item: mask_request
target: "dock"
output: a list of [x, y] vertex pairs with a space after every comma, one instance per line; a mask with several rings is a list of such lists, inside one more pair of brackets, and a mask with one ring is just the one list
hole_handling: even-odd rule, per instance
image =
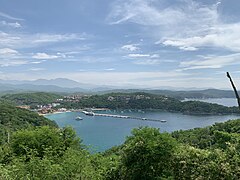
[[148, 118], [137, 117], [131, 116], [120, 115], [110, 114], [103, 114], [91, 112], [86, 111], [82, 111], [82, 113], [86, 114], [84, 115], [92, 116], [96, 116], [111, 117], [116, 118], [129, 119], [133, 119], [145, 121], [149, 121], [162, 122], [162, 123], [167, 121], [165, 120], [154, 119]]

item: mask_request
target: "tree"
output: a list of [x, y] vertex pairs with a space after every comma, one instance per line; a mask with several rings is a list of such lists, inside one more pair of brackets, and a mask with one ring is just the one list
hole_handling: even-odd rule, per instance
[[146, 128], [134, 129], [132, 132], [132, 136], [128, 137], [124, 145], [122, 155], [120, 168], [119, 173], [119, 179], [131, 179], [135, 180], [144, 179], [155, 179], [167, 177], [171, 176], [172, 173], [171, 166], [172, 161], [174, 152], [177, 146], [176, 142], [169, 134], [165, 133], [160, 133], [158, 129], [151, 128], [145, 127]]
[[14, 133], [13, 134], [11, 144], [14, 153], [19, 156], [26, 156], [34, 154], [35, 155], [42, 158], [49, 153], [54, 156], [54, 155], [61, 156], [65, 150], [69, 148], [70, 147], [78, 148], [80, 144], [80, 141], [76, 136], [75, 132], [70, 128], [59, 129], [47, 126], [41, 126], [43, 127], [39, 127], [32, 129], [27, 129], [18, 131]]

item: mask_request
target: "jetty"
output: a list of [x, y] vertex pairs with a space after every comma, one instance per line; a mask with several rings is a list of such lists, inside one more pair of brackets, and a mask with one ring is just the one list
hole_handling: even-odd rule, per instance
[[111, 114], [107, 114], [95, 113], [91, 111], [92, 112], [86, 111], [82, 111], [82, 113], [86, 114], [84, 115], [93, 116], [98, 116], [109, 117], [118, 118], [129, 119], [133, 119], [145, 121], [149, 121], [162, 122], [162, 123], [167, 121], [165, 120], [156, 119], [146, 118], [139, 117], [129, 116], [121, 115]]

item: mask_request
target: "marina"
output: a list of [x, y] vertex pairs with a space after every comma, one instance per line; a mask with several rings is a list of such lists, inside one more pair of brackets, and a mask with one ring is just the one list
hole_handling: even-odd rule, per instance
[[[118, 114], [126, 116], [133, 117], [139, 117], [138, 119], [124, 118], [119, 118], [108, 116], [96, 116], [85, 115], [82, 111], [72, 112], [53, 114], [46, 115], [46, 117], [50, 119], [55, 121], [60, 127], [72, 126], [76, 130], [77, 134], [83, 141], [84, 145], [90, 146], [91, 151], [99, 151], [101, 152], [114, 146], [122, 144], [127, 136], [131, 135], [132, 128], [146, 127], [146, 126], [150, 127], [159, 128], [161, 132], [172, 132], [178, 130], [183, 130], [190, 129], [198, 127], [205, 127], [213, 124], [217, 122], [222, 122], [226, 121], [230, 119], [236, 119], [240, 117], [236, 115], [217, 115], [209, 116], [205, 115], [199, 116], [187, 115], [179, 113], [168, 112], [162, 111], [146, 111], [143, 113], [137, 111], [131, 110], [130, 113], [127, 109], [123, 114], [119, 111], [111, 111], [99, 112], [97, 113], [104, 114]], [[143, 118], [152, 119], [158, 119], [167, 120], [164, 124], [157, 121], [148, 121]], [[78, 121], [74, 119], [78, 116], [82, 117], [83, 120]]]
[[149, 121], [162, 122], [162, 123], [167, 121], [165, 120], [154, 119], [148, 118], [137, 117], [131, 116], [120, 115], [110, 114], [103, 114], [97, 113], [86, 111], [82, 111], [82, 113], [86, 114], [84, 115], [93, 116], [99, 116], [108, 117], [117, 118], [132, 119], [147, 121]]

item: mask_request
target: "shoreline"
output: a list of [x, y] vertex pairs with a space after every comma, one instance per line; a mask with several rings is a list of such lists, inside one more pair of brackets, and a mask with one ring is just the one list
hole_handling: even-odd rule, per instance
[[69, 110], [67, 111], [58, 111], [50, 113], [42, 114], [43, 113], [38, 113], [38, 115], [43, 116], [51, 115], [56, 114], [62, 114], [63, 113], [74, 112]]

